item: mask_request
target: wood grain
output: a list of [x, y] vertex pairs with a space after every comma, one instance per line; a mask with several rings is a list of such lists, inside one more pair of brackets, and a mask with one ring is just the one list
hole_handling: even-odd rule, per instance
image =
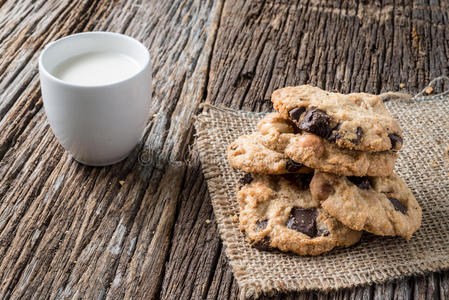
[[[236, 299], [239, 292], [219, 238], [199, 159], [189, 150], [193, 140], [193, 120], [203, 102], [256, 111], [271, 110], [270, 95], [278, 87], [308, 82], [330, 90], [380, 92], [398, 89], [402, 82], [408, 91], [417, 92], [432, 78], [449, 72], [448, 4], [443, 1], [297, 1], [253, 1], [233, 0], [173, 1], [89, 0], [81, 1], [5, 0], [0, 3], [0, 298], [176, 299]], [[142, 41], [151, 50], [153, 66], [153, 101], [150, 120], [141, 143], [125, 162], [106, 168], [85, 167], [77, 163], [59, 146], [46, 120], [42, 105], [37, 70], [37, 59], [44, 44], [74, 32], [104, 30], [125, 33]], [[305, 293], [272, 295], [272, 299], [449, 299], [449, 275], [448, 271], [331, 293]], [[437, 91], [448, 86], [436, 86]]]
[[[157, 298], [160, 292], [166, 259], [171, 245], [171, 237], [186, 166], [181, 160], [192, 135], [192, 119], [202, 98], [214, 36], [208, 34], [207, 28], [214, 28], [215, 12], [219, 11], [220, 3], [191, 1], [140, 3], [132, 1], [36, 2], [30, 7], [29, 1], [8, 1], [1, 7], [1, 19], [8, 25], [2, 36], [7, 42], [2, 45], [2, 56], [7, 57], [0, 66], [3, 75], [0, 85], [2, 89], [1, 116], [1, 163], [0, 250], [1, 280], [0, 297], [69, 298], [73, 297], [92, 298]], [[154, 80], [153, 91], [152, 120], [148, 125], [142, 145], [123, 163], [107, 168], [91, 168], [77, 164], [58, 145], [45, 119], [40, 96], [36, 65], [36, 60], [43, 45], [59, 37], [80, 31], [107, 30], [125, 33], [137, 38], [149, 47], [152, 54]], [[139, 166], [138, 151], [154, 151], [159, 155]]]

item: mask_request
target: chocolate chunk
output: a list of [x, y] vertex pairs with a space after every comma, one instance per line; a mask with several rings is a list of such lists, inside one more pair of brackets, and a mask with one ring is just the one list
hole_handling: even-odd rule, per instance
[[296, 107], [298, 108], [293, 108], [293, 109], [289, 111], [289, 115], [292, 120], [298, 121], [300, 117], [305, 110], [306, 110], [305, 107]]
[[359, 145], [360, 144], [363, 133], [363, 129], [361, 127], [357, 127], [356, 132], [357, 138], [355, 139], [351, 139], [351, 142], [355, 144], [355, 145]]
[[268, 223], [268, 219], [262, 219], [264, 220], [260, 220], [256, 221], [255, 228], [258, 231], [264, 230], [266, 228]]
[[362, 177], [352, 176], [348, 176], [347, 179], [358, 187], [358, 188], [367, 190], [371, 188], [369, 177]]
[[251, 174], [250, 173], [246, 173], [243, 177], [241, 177], [239, 181], [240, 187], [244, 186], [242, 185], [250, 184], [253, 180], [253, 178]]
[[301, 133], [301, 131], [298, 126], [294, 123], [292, 122], [293, 131], [295, 131], [292, 133], [296, 134]]
[[240, 178], [240, 183], [243, 185], [251, 183], [253, 181], [253, 177], [252, 176], [250, 173], [246, 173], [243, 177]]
[[305, 209], [297, 207], [293, 207], [286, 225], [290, 229], [292, 229], [303, 233], [311, 237], [315, 237], [317, 233], [316, 222], [317, 214], [317, 210], [314, 208], [309, 209]]
[[394, 207], [396, 211], [398, 211], [404, 214], [406, 214], [408, 210], [406, 206], [403, 204], [397, 199], [392, 197], [388, 197], [388, 198]]
[[270, 246], [270, 240], [269, 236], [265, 236], [263, 240], [255, 242], [252, 243], [252, 246], [259, 250], [264, 251], [268, 251], [273, 249]]
[[331, 131], [331, 133], [328, 138], [328, 140], [332, 142], [337, 142], [335, 141], [341, 138], [339, 131], [341, 127], [341, 123], [338, 123]]
[[303, 166], [303, 164], [296, 162], [290, 159], [289, 159], [286, 164], [286, 168], [288, 172], [296, 172], [300, 170]]
[[311, 107], [306, 113], [302, 121], [299, 125], [299, 128], [303, 130], [317, 135], [324, 138], [328, 138], [330, 134], [331, 130], [330, 125], [330, 118], [325, 112], [314, 107]]
[[399, 149], [403, 143], [403, 139], [398, 135], [393, 133], [391, 133], [387, 135], [390, 138], [392, 146], [392, 149]]

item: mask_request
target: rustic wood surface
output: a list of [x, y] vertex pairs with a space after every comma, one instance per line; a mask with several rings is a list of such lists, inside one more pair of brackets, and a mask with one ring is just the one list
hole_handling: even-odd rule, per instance
[[[404, 90], [416, 92], [435, 76], [449, 73], [449, 4], [444, 1], [315, 1], [175, 0], [171, 1], [93, 0], [78, 1], [38, 0], [0, 0], [0, 298], [46, 299], [50, 298], [123, 299], [234, 299], [238, 297], [238, 287], [227, 261], [217, 230], [206, 186], [198, 159], [191, 150], [194, 135], [193, 118], [200, 111], [199, 104], [203, 102], [256, 111], [270, 111], [270, 94], [275, 88], [306, 82], [340, 92], [363, 91], [375, 93]], [[79, 165], [58, 144], [47, 123], [42, 104], [36, 59], [46, 43], [73, 33], [93, 30], [104, 30], [125, 33], [142, 41], [151, 50], [153, 66], [153, 102], [150, 121], [141, 144], [126, 161], [110, 167], [96, 168]], [[449, 299], [449, 271], [325, 294], [309, 292], [286, 295], [274, 295], [277, 299]]]

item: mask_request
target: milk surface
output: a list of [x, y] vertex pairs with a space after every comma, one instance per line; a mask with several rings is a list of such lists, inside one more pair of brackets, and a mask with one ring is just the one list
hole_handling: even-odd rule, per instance
[[124, 54], [116, 52], [91, 52], [70, 58], [64, 61], [55, 68], [52, 73], [54, 76], [68, 83], [77, 85], [92, 86], [111, 84], [128, 78], [136, 74], [141, 68], [137, 61], [130, 57]]

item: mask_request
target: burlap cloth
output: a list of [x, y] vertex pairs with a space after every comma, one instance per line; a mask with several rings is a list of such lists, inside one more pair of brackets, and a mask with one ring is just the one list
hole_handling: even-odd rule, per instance
[[198, 116], [196, 121], [197, 139], [196, 144], [207, 183], [219, 231], [226, 250], [226, 254], [240, 288], [241, 298], [279, 291], [319, 290], [325, 291], [365, 284], [378, 283], [408, 275], [449, 269], [449, 102], [447, 98], [442, 100], [422, 101], [414, 99], [407, 101], [390, 101], [385, 104], [399, 122], [404, 131], [404, 146], [400, 153], [395, 171], [405, 180], [417, 198], [423, 209], [422, 228], [408, 241], [401, 238], [380, 237], [364, 233], [360, 243], [345, 249], [335, 249], [329, 253], [315, 257], [304, 257], [278, 252], [265, 252], [256, 250], [248, 245], [238, 227], [238, 205], [235, 192], [236, 183], [242, 173], [229, 167], [226, 157], [226, 147], [238, 136], [249, 133], [256, 129], [257, 122], [264, 114], [230, 110], [209, 106]]

